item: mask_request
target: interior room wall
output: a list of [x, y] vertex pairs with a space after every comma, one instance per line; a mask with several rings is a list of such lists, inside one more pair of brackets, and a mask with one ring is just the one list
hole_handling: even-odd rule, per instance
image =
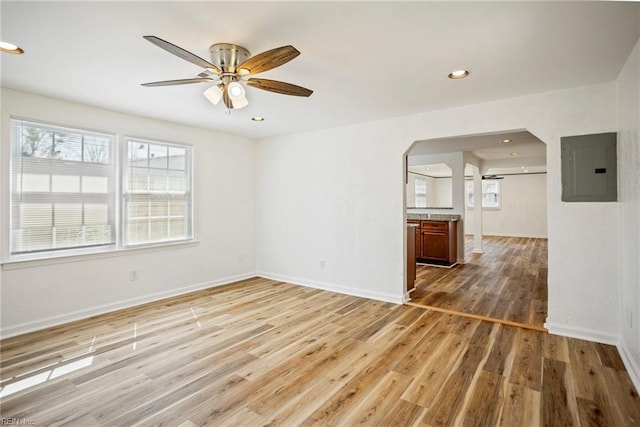
[[427, 207], [451, 207], [453, 203], [452, 198], [452, 182], [451, 178], [434, 178], [427, 176], [410, 172], [408, 174], [408, 182], [406, 186], [407, 207], [415, 207], [415, 182], [417, 179], [425, 181], [427, 194]]
[[[1, 331], [3, 337], [201, 288], [229, 282], [255, 275], [255, 141], [244, 138], [101, 109], [66, 101], [6, 89], [2, 89], [2, 204], [2, 245], [7, 249], [8, 196], [9, 184], [5, 178], [8, 165], [10, 116], [18, 117], [90, 129], [114, 132], [119, 136], [128, 135], [192, 144], [195, 148], [196, 228], [198, 242], [179, 246], [85, 256], [55, 260], [2, 265]], [[130, 270], [137, 270], [140, 278], [134, 282], [129, 280]]]
[[548, 162], [547, 190], [549, 251], [549, 313], [546, 324], [552, 332], [607, 342], [617, 341], [620, 320], [610, 313], [619, 313], [618, 264], [618, 222], [616, 205], [607, 203], [571, 204], [561, 202], [560, 136], [612, 131], [616, 128], [615, 82], [593, 86], [533, 95], [373, 122], [261, 140], [258, 149], [257, 219], [258, 270], [261, 275], [307, 285], [396, 302], [401, 301], [404, 272], [404, 154], [414, 141], [433, 138], [487, 133], [515, 129], [527, 129], [547, 144]]
[[617, 81], [618, 141], [618, 198], [620, 227], [619, 232], [620, 255], [618, 264], [621, 280], [621, 350], [631, 374], [635, 381], [636, 387], [640, 389], [640, 42], [638, 42], [622, 70]]
[[453, 178], [435, 178], [434, 199], [434, 206], [441, 207], [453, 207]]
[[[482, 228], [484, 235], [547, 238], [547, 202], [546, 189], [547, 185], [546, 174], [531, 174], [527, 175], [504, 175], [504, 179], [500, 180], [501, 192], [501, 209], [483, 209]], [[466, 210], [465, 234], [474, 234], [475, 224], [473, 212], [474, 208]]]
[[[447, 211], [447, 213], [464, 215], [464, 195], [463, 191], [464, 183], [464, 152], [451, 152], [449, 153], [426, 154], [410, 155], [408, 159], [408, 165], [446, 164], [451, 170], [451, 178], [435, 178], [428, 183], [427, 191], [437, 196], [432, 199], [433, 203], [445, 202], [452, 209]], [[412, 212], [425, 212], [442, 213], [442, 210], [435, 210], [423, 209]], [[449, 194], [445, 195], [438, 193], [449, 191]], [[446, 183], [442, 183], [438, 181], [449, 181]]]

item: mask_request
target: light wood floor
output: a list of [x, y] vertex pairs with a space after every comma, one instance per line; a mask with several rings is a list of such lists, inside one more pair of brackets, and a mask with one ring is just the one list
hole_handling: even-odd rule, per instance
[[359, 424], [379, 426], [429, 425], [522, 426], [625, 426], [640, 423], [640, 400], [614, 347], [406, 306], [375, 301], [260, 279], [252, 279], [232, 285], [210, 289], [1, 341], [2, 418], [17, 418], [37, 426], [182, 426], [207, 425], [272, 426], [322, 425], [349, 426]]
[[514, 322], [542, 327], [547, 317], [547, 239], [483, 236], [483, 254], [473, 254], [473, 241], [471, 236], [465, 236], [465, 246], [467, 263], [449, 269], [422, 265], [418, 265], [417, 271], [416, 290], [411, 293], [411, 299], [414, 303]]

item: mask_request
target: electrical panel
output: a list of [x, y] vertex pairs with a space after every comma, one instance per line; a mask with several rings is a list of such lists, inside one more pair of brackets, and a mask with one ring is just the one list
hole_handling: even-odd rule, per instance
[[617, 133], [608, 133], [563, 137], [561, 139], [562, 194], [562, 201], [569, 202], [612, 202], [617, 201], [617, 154], [616, 149]]

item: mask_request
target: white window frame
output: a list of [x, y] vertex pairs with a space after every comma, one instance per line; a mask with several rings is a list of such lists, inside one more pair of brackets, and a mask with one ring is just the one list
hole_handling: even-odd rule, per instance
[[[483, 192], [482, 203], [482, 210], [501, 210], [502, 193], [501, 182], [497, 180], [492, 180], [497, 184], [498, 192], [496, 194], [497, 201], [496, 206], [490, 206], [486, 205], [486, 201], [484, 196], [488, 194], [495, 194], [486, 191], [485, 184], [488, 180], [482, 180], [482, 188]], [[474, 201], [474, 182], [470, 179], [465, 179], [465, 202], [467, 210], [473, 210], [475, 202]]]
[[[117, 210], [115, 192], [118, 186], [117, 165], [117, 140], [114, 132], [91, 130], [75, 126], [62, 125], [19, 117], [10, 117], [10, 126], [9, 163], [8, 208], [5, 212], [8, 216], [6, 250], [9, 259], [30, 259], [44, 257], [55, 254], [71, 254], [101, 251], [115, 247], [117, 240], [116, 224], [117, 218]], [[57, 246], [55, 237], [59, 228], [64, 229], [65, 225], [55, 226], [56, 205], [62, 206], [71, 203], [81, 206], [81, 224], [70, 228], [81, 228], [80, 235], [84, 238], [89, 226], [85, 223], [88, 205], [105, 204], [107, 212], [108, 241], [80, 244], [73, 246]], [[54, 133], [80, 135], [81, 159], [62, 159], [42, 154], [35, 156], [22, 156], [22, 146], [18, 147], [18, 127], [24, 125]], [[25, 204], [24, 200], [30, 200], [34, 203], [47, 204], [51, 206], [51, 248], [14, 248], [14, 239], [18, 239], [19, 221], [14, 210]], [[84, 160], [85, 137], [95, 137], [106, 138], [108, 142], [108, 162], [93, 162]], [[16, 187], [27, 176], [48, 176], [48, 189], [37, 192], [16, 192]], [[106, 193], [86, 193], [82, 191], [86, 177], [104, 176], [108, 178]], [[54, 178], [77, 177], [78, 189], [67, 193], [61, 193], [54, 190]], [[18, 172], [16, 168], [29, 167], [29, 163], [33, 163], [32, 167], [34, 171], [48, 171], [48, 174], [24, 175], [21, 168]], [[17, 206], [13, 203], [16, 197], [20, 199]], [[67, 173], [75, 168], [77, 175]], [[96, 169], [94, 173], [84, 174], [91, 171], [92, 166]], [[20, 150], [20, 153], [14, 154], [14, 150]]]
[[[195, 238], [195, 188], [194, 170], [195, 148], [193, 145], [168, 141], [130, 136], [125, 136], [122, 146], [121, 175], [122, 173], [121, 198], [121, 220], [120, 235], [123, 248], [132, 248], [149, 247], [186, 242], [192, 242]], [[129, 218], [128, 215], [128, 209], [129, 201], [135, 193], [126, 189], [130, 185], [129, 178], [129, 173], [130, 169], [129, 160], [129, 143], [136, 144], [142, 144], [177, 148], [186, 150], [187, 156], [185, 160], [185, 172], [187, 189], [186, 196], [187, 201], [186, 206], [187, 214], [185, 215], [186, 225], [186, 236], [181, 238], [160, 240], [150, 240], [143, 242], [129, 242], [128, 229]], [[171, 192], [167, 191], [157, 193], [171, 198]], [[167, 165], [166, 172], [172, 170]], [[167, 220], [172, 219], [168, 213]]]
[[[3, 239], [0, 243], [0, 264], [5, 270], [30, 266], [56, 264], [71, 258], [100, 258], [118, 256], [123, 252], [132, 253], [172, 249], [197, 244], [196, 216], [195, 211], [196, 202], [195, 161], [195, 147], [189, 144], [138, 137], [127, 137], [114, 131], [90, 129], [82, 126], [39, 119], [21, 117], [11, 115], [2, 120], [7, 126], [7, 132], [2, 134], [8, 137], [10, 143], [2, 145], [4, 159], [2, 166], [2, 211], [0, 215]], [[113, 188], [114, 208], [113, 243], [95, 246], [82, 246], [29, 252], [12, 255], [12, 242], [11, 238], [12, 216], [11, 212], [13, 184], [12, 160], [16, 135], [13, 121], [23, 121], [39, 125], [64, 129], [81, 133], [91, 133], [112, 136], [110, 161], [115, 170], [113, 176]], [[189, 202], [190, 236], [185, 239], [164, 241], [143, 245], [124, 246], [124, 215], [123, 208], [124, 180], [126, 164], [125, 158], [128, 138], [189, 148], [190, 154], [188, 179], [191, 192]]]

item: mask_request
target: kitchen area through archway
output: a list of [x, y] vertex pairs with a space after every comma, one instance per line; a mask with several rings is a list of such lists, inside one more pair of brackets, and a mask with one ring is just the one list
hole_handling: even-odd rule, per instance
[[526, 130], [513, 131], [418, 141], [407, 151], [406, 196], [407, 239], [414, 245], [408, 256], [415, 255], [415, 267], [408, 258], [407, 304], [460, 315], [544, 331], [547, 312], [547, 253], [546, 144]]

